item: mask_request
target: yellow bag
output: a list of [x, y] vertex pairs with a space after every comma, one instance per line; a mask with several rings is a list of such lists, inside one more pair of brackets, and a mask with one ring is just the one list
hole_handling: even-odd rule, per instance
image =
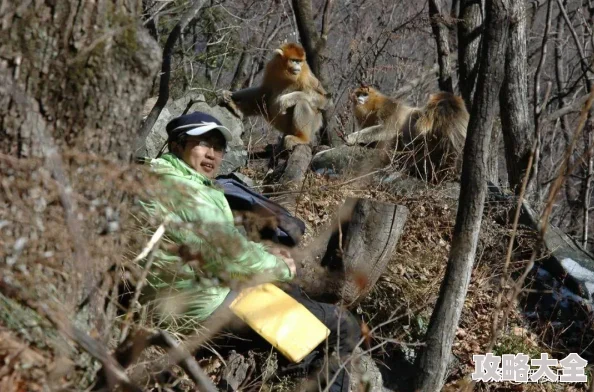
[[267, 283], [245, 289], [234, 299], [230, 306], [231, 311], [258, 333], [292, 362], [299, 362], [316, 347], [327, 338], [330, 332], [328, 328], [301, 304], [272, 283]]

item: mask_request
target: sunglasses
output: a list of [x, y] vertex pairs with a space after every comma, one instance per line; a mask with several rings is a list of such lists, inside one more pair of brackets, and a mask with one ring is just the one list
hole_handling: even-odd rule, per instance
[[226, 144], [222, 143], [218, 140], [210, 140], [205, 139], [198, 141], [197, 145], [205, 148], [210, 149], [212, 148], [215, 152], [220, 153], [224, 153], [226, 150]]

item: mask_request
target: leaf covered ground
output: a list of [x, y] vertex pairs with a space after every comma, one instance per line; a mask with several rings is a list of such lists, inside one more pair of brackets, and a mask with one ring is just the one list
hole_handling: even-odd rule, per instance
[[[61, 289], [73, 271], [64, 268], [63, 262], [76, 263], [71, 258], [73, 243], [60, 206], [60, 189], [38, 162], [2, 160], [2, 184], [3, 190], [0, 245], [2, 254], [0, 304], [0, 391], [83, 390], [92, 384], [101, 365], [59, 328], [64, 315], [79, 312], [73, 322], [112, 353], [118, 343], [116, 331], [122, 329], [125, 310], [117, 300], [117, 273], [125, 271], [106, 261], [117, 259], [120, 266], [141, 248], [141, 241], [132, 234], [134, 219], [125, 217], [129, 211], [123, 201], [137, 196], [139, 187], [146, 180], [125, 168], [114, 168], [105, 163], [74, 156], [67, 160], [67, 168], [77, 206], [77, 215], [91, 258], [98, 263], [90, 270], [103, 277], [98, 287], [105, 299], [100, 319], [89, 322], [98, 327], [87, 329], [89, 321], [82, 309], [76, 309]], [[409, 374], [403, 364], [410, 363], [423, 340], [446, 267], [455, 220], [456, 200], [446, 195], [441, 186], [428, 186], [411, 194], [395, 193], [377, 186], [309, 173], [300, 196], [296, 213], [309, 227], [300, 249], [307, 249], [328, 226], [347, 197], [362, 197], [404, 205], [410, 210], [405, 229], [387, 269], [368, 296], [354, 310], [368, 336], [365, 343], [382, 372], [386, 386], [394, 390]], [[496, 353], [549, 353], [560, 359], [570, 352], [576, 352], [591, 359], [592, 325], [588, 305], [574, 301], [563, 307], [551, 300], [550, 292], [562, 290], [552, 283], [548, 286], [541, 282], [532, 284], [516, 304], [495, 349]], [[458, 390], [467, 384], [473, 368], [472, 355], [483, 353], [490, 338], [492, 320], [511, 229], [498, 223], [503, 207], [495, 205], [486, 209], [470, 285], [453, 349], [455, 359], [448, 377], [447, 390]], [[539, 384], [516, 385], [500, 384], [477, 384], [477, 390], [585, 390], [585, 385]], [[534, 234], [522, 229], [514, 246], [512, 268], [516, 274], [523, 268], [527, 252], [534, 242]], [[290, 390], [292, 381], [269, 376], [264, 384], [269, 389]], [[174, 367], [175, 385], [181, 390], [191, 389], [192, 383], [181, 370]], [[220, 376], [221, 364], [215, 355], [210, 361], [199, 363], [216, 379]], [[261, 186], [264, 171], [255, 165], [242, 170]], [[253, 374], [249, 385], [257, 389], [263, 387], [262, 374]], [[141, 364], [146, 364], [163, 353], [161, 349], [151, 349]], [[269, 353], [258, 353], [260, 365], [268, 363]], [[165, 390], [157, 385], [147, 386], [147, 390]], [[108, 183], [118, 185], [109, 192], [104, 185]], [[134, 278], [134, 268], [124, 272]]]

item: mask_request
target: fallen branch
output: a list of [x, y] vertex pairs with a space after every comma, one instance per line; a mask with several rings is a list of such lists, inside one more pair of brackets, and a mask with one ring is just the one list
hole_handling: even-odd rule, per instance
[[172, 353], [174, 353], [176, 357], [180, 358], [179, 365], [196, 384], [197, 390], [205, 392], [217, 392], [217, 388], [203, 371], [190, 353], [174, 338], [168, 333], [162, 330], [158, 331], [147, 336], [139, 336], [144, 332], [140, 332], [134, 338], [132, 342], [123, 348], [118, 348], [117, 354], [119, 365], [126, 367], [133, 363], [143, 350], [151, 346], [157, 346], [167, 350]]
[[[574, 112], [578, 112], [582, 109], [583, 105], [587, 102], [590, 96], [589, 94], [588, 94], [581, 97], [575, 101], [571, 104], [564, 107], [549, 114], [542, 119], [542, 121], [554, 121], [561, 117]], [[591, 107], [588, 111], [592, 111]]]

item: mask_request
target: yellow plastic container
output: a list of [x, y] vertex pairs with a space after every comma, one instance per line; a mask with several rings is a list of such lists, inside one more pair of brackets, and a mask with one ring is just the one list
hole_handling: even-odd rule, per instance
[[268, 283], [244, 289], [230, 305], [231, 311], [258, 333], [292, 362], [299, 362], [316, 347], [327, 338], [330, 332], [327, 327], [302, 305], [279, 288], [270, 283]]

